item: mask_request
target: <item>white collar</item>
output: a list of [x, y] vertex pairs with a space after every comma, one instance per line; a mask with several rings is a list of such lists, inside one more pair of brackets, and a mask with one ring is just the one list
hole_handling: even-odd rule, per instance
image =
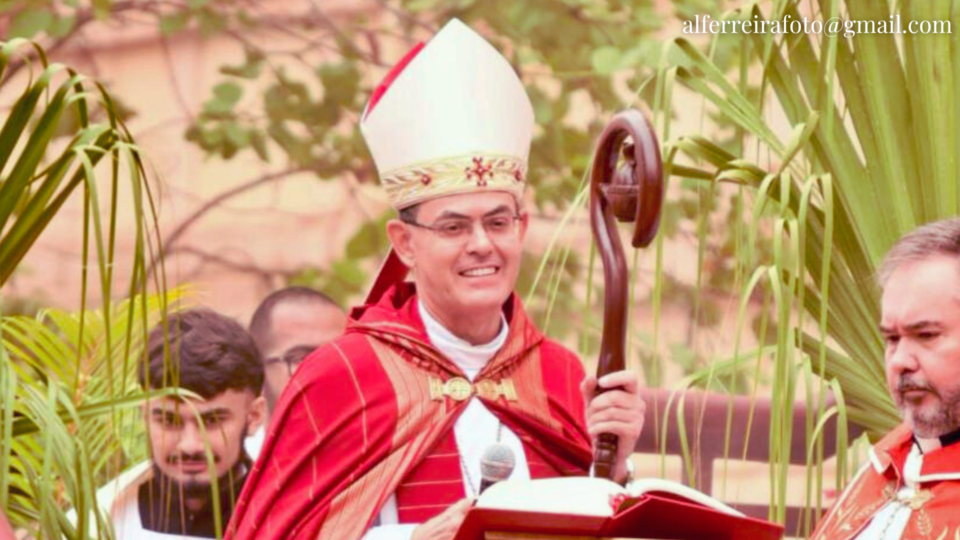
[[491, 341], [483, 344], [473, 345], [454, 334], [437, 320], [424, 305], [422, 301], [418, 299], [418, 309], [430, 342], [442, 353], [450, 359], [468, 375], [471, 380], [479, 372], [504, 344], [509, 332], [509, 326], [506, 321], [505, 316], [501, 313], [500, 329], [496, 337]]

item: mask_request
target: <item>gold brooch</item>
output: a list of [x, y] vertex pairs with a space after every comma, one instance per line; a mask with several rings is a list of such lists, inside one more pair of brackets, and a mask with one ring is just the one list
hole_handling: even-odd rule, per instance
[[929, 490], [924, 490], [922, 489], [915, 492], [904, 495], [898, 495], [897, 499], [903, 504], [908, 506], [913, 510], [919, 510], [925, 503], [933, 498], [933, 493]]
[[456, 401], [465, 401], [475, 394], [486, 400], [498, 400], [501, 396], [510, 401], [517, 401], [517, 394], [513, 382], [509, 379], [503, 379], [498, 382], [490, 380], [482, 380], [474, 385], [462, 377], [455, 377], [444, 382], [437, 378], [429, 377], [429, 392], [432, 400], [443, 400], [445, 395]]
[[483, 380], [475, 384], [476, 393], [482, 398], [493, 401], [498, 399], [502, 396], [509, 401], [517, 401], [517, 394], [513, 382], [509, 379], [502, 379], [499, 383], [489, 380]]

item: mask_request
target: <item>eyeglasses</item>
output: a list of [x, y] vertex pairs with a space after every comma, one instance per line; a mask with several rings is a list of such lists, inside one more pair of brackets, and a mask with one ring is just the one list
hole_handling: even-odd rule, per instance
[[264, 367], [280, 363], [286, 364], [289, 375], [292, 376], [296, 369], [310, 353], [318, 347], [314, 345], [297, 345], [286, 350], [281, 355], [267, 358], [263, 361]]
[[[473, 235], [475, 220], [463, 218], [443, 218], [432, 225], [423, 224], [410, 220], [403, 220], [406, 224], [431, 231], [442, 238], [450, 240], [465, 240]], [[519, 214], [500, 214], [486, 217], [479, 220], [482, 227], [489, 237], [496, 238], [503, 238], [513, 233], [517, 222], [523, 217]]]

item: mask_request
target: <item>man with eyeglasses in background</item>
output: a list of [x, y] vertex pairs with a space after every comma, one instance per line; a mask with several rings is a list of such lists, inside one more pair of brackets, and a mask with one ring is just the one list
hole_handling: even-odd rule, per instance
[[[514, 291], [530, 217], [521, 208], [534, 118], [532, 106], [511, 66], [490, 44], [459, 21], [453, 20], [425, 46], [413, 50], [377, 87], [361, 120], [362, 130], [398, 219], [389, 220], [386, 231], [393, 248], [365, 306], [353, 309], [344, 335], [310, 355], [296, 372], [278, 403], [262, 452], [241, 497], [226, 538], [234, 540], [450, 540], [482, 487], [479, 458], [496, 443], [509, 447], [516, 460], [511, 480], [586, 474], [591, 464], [591, 439], [605, 431], [621, 438], [614, 474], [621, 483], [629, 477], [628, 459], [640, 434], [644, 412], [636, 375], [623, 370], [598, 380], [586, 375], [578, 357], [537, 330]], [[414, 283], [403, 281], [409, 267], [414, 271]], [[597, 384], [609, 391], [594, 397]]]
[[288, 383], [298, 365], [314, 350], [341, 335], [346, 322], [346, 315], [337, 303], [329, 297], [311, 288], [300, 286], [291, 286], [275, 291], [262, 300], [251, 318], [249, 330], [262, 356], [265, 371], [263, 394], [266, 400], [268, 421], [245, 441], [245, 448], [252, 459], [257, 460], [269, 423], [269, 419], [283, 390]]

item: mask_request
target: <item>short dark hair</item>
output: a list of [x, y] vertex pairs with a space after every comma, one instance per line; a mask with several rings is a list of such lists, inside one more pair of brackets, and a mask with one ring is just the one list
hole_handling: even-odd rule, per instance
[[228, 390], [249, 390], [259, 397], [263, 385], [264, 371], [260, 355], [250, 334], [238, 322], [204, 307], [175, 313], [155, 326], [148, 337], [144, 360], [139, 367], [139, 379], [141, 387], [154, 389], [172, 387], [179, 387], [197, 393], [207, 400]]
[[415, 223], [418, 214], [419, 204], [415, 204], [402, 209], [398, 210], [398, 219], [403, 222], [408, 223]]
[[290, 286], [275, 291], [267, 296], [256, 309], [251, 319], [249, 330], [257, 346], [261, 352], [269, 348], [272, 341], [271, 323], [273, 310], [280, 304], [285, 303], [307, 304], [314, 303], [332, 306], [342, 310], [341, 306], [328, 296], [316, 290], [302, 286]]

